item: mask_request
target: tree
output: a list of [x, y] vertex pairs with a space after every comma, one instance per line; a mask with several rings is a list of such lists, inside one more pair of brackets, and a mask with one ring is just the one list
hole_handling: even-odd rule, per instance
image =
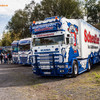
[[93, 26], [100, 30], [100, 23], [96, 24]]
[[1, 41], [0, 40], [1, 44], [0, 42], [1, 46], [11, 46], [12, 41], [11, 40], [11, 36], [9, 35], [11, 35], [8, 31], [7, 33], [3, 33], [3, 37]]
[[16, 34], [21, 38], [29, 37], [30, 35], [29, 28], [28, 15], [26, 11], [19, 10], [17, 11], [16, 11], [14, 15], [11, 19], [8, 24], [7, 28], [7, 30], [8, 28], [11, 33], [11, 34], [13, 38], [14, 34]]
[[36, 4], [36, 5], [32, 13], [31, 17], [31, 21], [34, 20], [42, 20], [47, 17], [56, 16], [63, 16], [67, 18], [82, 18], [82, 12], [80, 6], [80, 2], [77, 0], [78, 1], [74, 0], [42, 0], [41, 3], [42, 4]]
[[85, 0], [85, 8], [87, 11], [86, 12], [87, 18], [89, 23], [92, 24], [100, 23], [100, 0], [98, 3], [97, 0]]
[[0, 39], [0, 46], [2, 46], [2, 43]]

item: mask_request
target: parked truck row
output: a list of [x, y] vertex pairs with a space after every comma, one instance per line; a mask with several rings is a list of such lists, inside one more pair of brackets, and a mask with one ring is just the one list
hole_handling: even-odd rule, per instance
[[28, 64], [32, 65], [33, 69], [33, 73], [42, 76], [62, 76], [70, 74], [70, 75], [75, 76], [82, 73], [86, 71], [90, 71], [93, 64], [100, 62], [100, 31], [94, 27], [83, 20], [81, 19], [66, 19], [65, 17], [61, 18], [57, 17], [51, 17], [46, 19], [42, 21], [36, 21], [38, 22], [33, 21], [33, 23], [30, 27], [30, 32], [32, 33], [31, 38], [28, 38], [17, 41], [15, 41], [12, 43], [13, 53], [13, 62], [15, 63], [24, 64]]
[[26, 39], [22, 39], [18, 41], [13, 41], [12, 45], [11, 43], [12, 47], [12, 57], [13, 63], [15, 63], [24, 65], [28, 64], [26, 65], [31, 65], [31, 61], [32, 51], [31, 47], [32, 45], [32, 38], [24, 38]]

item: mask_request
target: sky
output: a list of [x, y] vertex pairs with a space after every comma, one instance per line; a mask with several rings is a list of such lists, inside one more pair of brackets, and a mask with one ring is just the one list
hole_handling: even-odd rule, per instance
[[[8, 22], [14, 14], [15, 11], [19, 9], [24, 9], [25, 5], [30, 3], [32, 1], [30, 0], [0, 0], [0, 5], [9, 5], [4, 7], [0, 6], [0, 40], [2, 38], [2, 34], [5, 29], [6, 26]], [[33, 0], [38, 3], [42, 0]]]

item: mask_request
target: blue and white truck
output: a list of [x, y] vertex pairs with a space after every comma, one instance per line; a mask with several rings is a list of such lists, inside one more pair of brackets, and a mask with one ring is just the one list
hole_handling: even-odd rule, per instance
[[0, 54], [3, 53], [4, 49], [4, 47], [0, 47]]
[[33, 44], [33, 49], [32, 47], [33, 54], [32, 59], [33, 73], [34, 73], [41, 76], [62, 76], [70, 74], [71, 75], [74, 77], [86, 71], [90, 71], [93, 64], [100, 62], [100, 31], [94, 27], [83, 20], [81, 19], [68, 19], [64, 17], [63, 18], [55, 17], [46, 18], [46, 19], [42, 21], [33, 22], [32, 26], [30, 26], [31, 34], [32, 32]]
[[18, 64], [19, 62], [18, 49], [18, 42], [20, 41], [13, 41], [11, 45], [12, 49], [12, 61], [14, 64]]
[[32, 38], [24, 38], [26, 39], [21, 39], [19, 42], [19, 52], [18, 50], [19, 58], [19, 64], [26, 65], [30, 65], [31, 63], [32, 49], [31, 51], [32, 42]]

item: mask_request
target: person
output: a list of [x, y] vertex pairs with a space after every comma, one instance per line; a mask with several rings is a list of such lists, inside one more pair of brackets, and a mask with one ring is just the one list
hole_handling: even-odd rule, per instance
[[9, 65], [9, 53], [7, 53], [7, 62]]
[[1, 52], [0, 57], [1, 65], [2, 63], [3, 56]]
[[1, 52], [1, 64], [3, 60], [3, 54]]
[[3, 64], [5, 61], [4, 57], [5, 58], [4, 56], [6, 55], [3, 53], [2, 52], [3, 60]]
[[7, 63], [7, 54], [5, 52], [4, 57], [4, 63]]
[[8, 64], [10, 62], [11, 64], [12, 56], [10, 52], [8, 56], [9, 61]]
[[0, 55], [0, 62], [1, 60], [1, 53]]

